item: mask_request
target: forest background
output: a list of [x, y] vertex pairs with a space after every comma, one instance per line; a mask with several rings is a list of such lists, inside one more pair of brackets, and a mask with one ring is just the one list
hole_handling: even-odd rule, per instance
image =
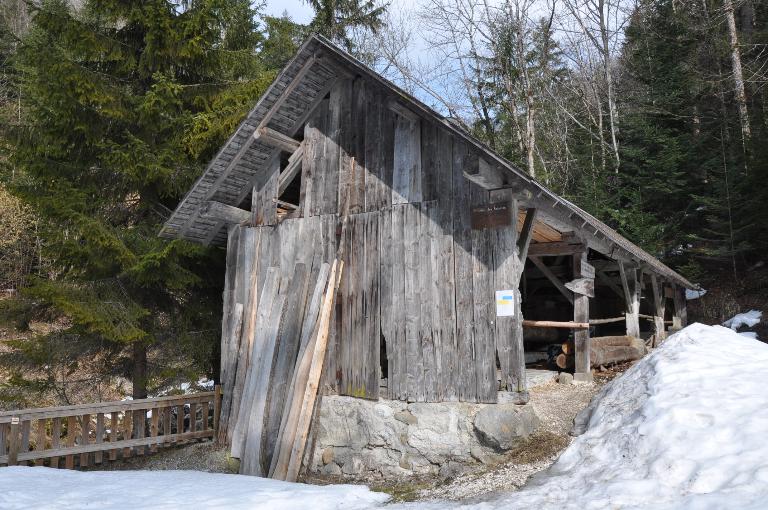
[[306, 0], [314, 16], [304, 25], [284, 16], [268, 16], [265, 4], [246, 0], [43, 0], [0, 0], [0, 337], [0, 408], [147, 396], [175, 390], [185, 381], [217, 380], [223, 265], [223, 250], [157, 238], [159, 228], [218, 149], [308, 35], [319, 32], [447, 116], [560, 195], [565, 196], [709, 291], [692, 308], [693, 318], [713, 323], [751, 306], [765, 310], [768, 303], [768, 88], [768, 1], [743, 0], [422, 0], [414, 5], [373, 0]]

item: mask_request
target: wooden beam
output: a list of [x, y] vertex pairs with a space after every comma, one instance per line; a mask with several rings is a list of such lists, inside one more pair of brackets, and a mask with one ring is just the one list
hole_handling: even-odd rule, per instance
[[562, 282], [543, 262], [539, 257], [530, 257], [528, 258], [561, 293], [572, 305], [573, 303], [573, 293], [567, 289]]
[[300, 146], [300, 142], [289, 136], [272, 129], [265, 126], [256, 130], [254, 134], [254, 139], [279, 149], [286, 152], [293, 153], [297, 151]]
[[281, 94], [263, 118], [259, 124], [256, 131], [265, 126], [270, 122], [272, 118], [284, 103], [290, 95], [298, 86], [314, 64], [319, 58], [313, 55], [305, 62], [286, 88]]
[[502, 171], [499, 167], [491, 165], [483, 158], [479, 156], [479, 163], [477, 167], [471, 166], [467, 167], [463, 172], [464, 177], [484, 188], [492, 190], [501, 188], [507, 183], [508, 172]]
[[282, 195], [285, 190], [295, 178], [302, 168], [302, 158], [304, 150], [304, 143], [302, 142], [298, 149], [290, 156], [286, 168], [280, 173], [278, 187], [278, 196]]
[[251, 217], [251, 212], [239, 208], [215, 201], [208, 201], [203, 203], [200, 209], [200, 216], [205, 218], [214, 219], [227, 224], [238, 224], [249, 221]]
[[528, 208], [526, 211], [526, 218], [519, 236], [517, 245], [518, 247], [518, 255], [520, 260], [524, 262], [527, 257], [531, 239], [533, 234], [533, 229], [538, 211], [536, 208]]
[[588, 329], [590, 325], [588, 322], [564, 321], [550, 321], [528, 320], [523, 320], [523, 326], [530, 327], [552, 328], [575, 329]]
[[403, 105], [395, 99], [390, 99], [388, 103], [388, 108], [395, 113], [400, 116], [406, 118], [412, 122], [416, 122], [420, 120], [420, 117], [415, 113]]
[[531, 245], [528, 250], [528, 256], [531, 257], [573, 255], [579, 253], [583, 253], [586, 249], [586, 245], [582, 243], [575, 243], [564, 241], [562, 242], [536, 243]]

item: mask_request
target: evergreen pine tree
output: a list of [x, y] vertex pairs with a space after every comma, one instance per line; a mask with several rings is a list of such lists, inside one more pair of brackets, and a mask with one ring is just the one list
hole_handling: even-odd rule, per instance
[[[254, 22], [256, 14], [247, 0], [214, 0], [122, 2], [118, 0], [88, 1], [76, 12], [64, 0], [46, 0], [34, 9], [32, 26], [18, 54], [16, 68], [22, 77], [24, 128], [15, 131], [13, 163], [21, 172], [8, 185], [43, 217], [44, 250], [55, 266], [54, 274], [39, 279], [25, 292], [28, 298], [63, 313], [70, 321], [65, 329], [23, 344], [24, 364], [49, 367], [56, 365], [75, 371], [79, 363], [101, 359], [103, 376], [125, 376], [133, 381], [133, 397], [144, 397], [150, 389], [179, 376], [178, 370], [188, 367], [181, 359], [192, 359], [196, 373], [203, 370], [215, 378], [217, 370], [222, 253], [181, 241], [168, 242], [157, 237], [160, 226], [203, 167], [275, 75], [258, 58], [257, 48], [264, 41]], [[54, 382], [52, 370], [32, 384], [47, 390]], [[24, 383], [23, 364], [17, 364], [16, 384]]]

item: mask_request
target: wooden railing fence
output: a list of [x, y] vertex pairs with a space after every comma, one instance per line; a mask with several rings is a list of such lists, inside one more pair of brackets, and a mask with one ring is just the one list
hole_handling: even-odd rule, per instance
[[112, 461], [156, 452], [158, 448], [176, 445], [203, 438], [215, 438], [218, 427], [221, 396], [220, 386], [216, 386], [214, 391], [209, 392], [116, 402], [107, 402], [0, 412], [0, 465], [28, 465], [62, 467], [69, 469], [80, 468], [101, 464], [105, 459]]

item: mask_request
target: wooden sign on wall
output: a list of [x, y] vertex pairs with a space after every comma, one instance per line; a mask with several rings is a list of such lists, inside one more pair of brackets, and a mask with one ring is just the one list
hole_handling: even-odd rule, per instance
[[497, 202], [493, 202], [480, 206], [472, 207], [471, 212], [471, 223], [472, 229], [479, 230], [508, 226], [512, 224], [512, 209], [509, 201], [501, 201]]

